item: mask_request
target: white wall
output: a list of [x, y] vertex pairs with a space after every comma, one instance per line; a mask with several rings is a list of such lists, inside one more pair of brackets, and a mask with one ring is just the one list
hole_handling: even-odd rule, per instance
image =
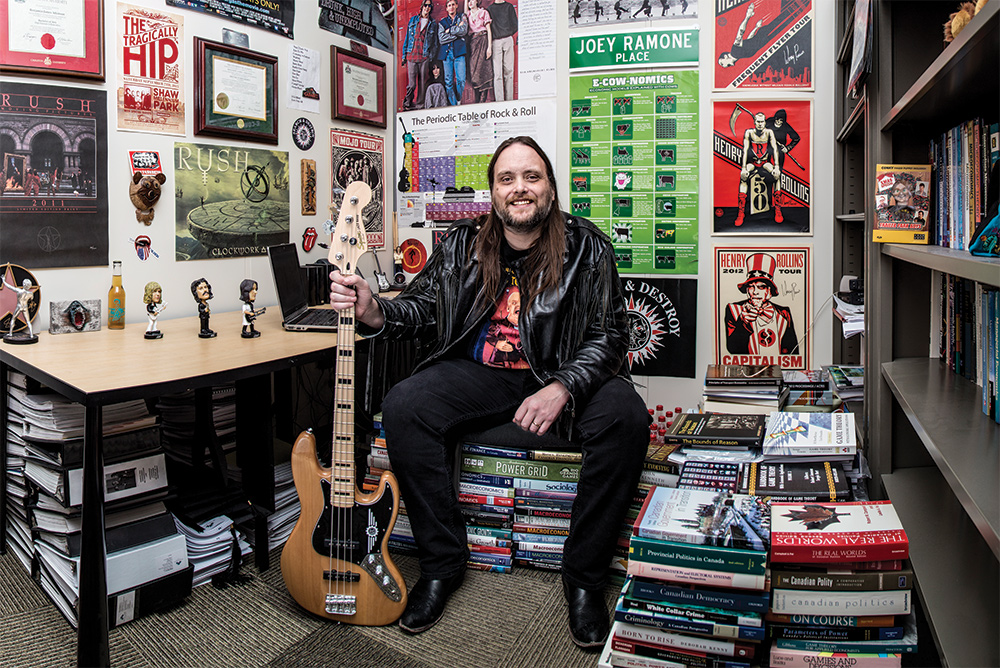
[[[162, 317], [175, 318], [197, 314], [188, 288], [193, 279], [206, 275], [215, 290], [214, 311], [238, 309], [238, 284], [243, 278], [252, 277], [260, 282], [258, 305], [276, 304], [267, 258], [230, 259], [183, 262], [173, 261], [173, 211], [172, 148], [175, 140], [237, 145], [241, 142], [193, 137], [192, 44], [194, 35], [220, 41], [223, 27], [249, 33], [251, 49], [279, 57], [279, 149], [290, 152], [291, 240], [298, 245], [305, 226], [321, 227], [329, 202], [330, 166], [326, 138], [330, 127], [329, 45], [349, 46], [347, 40], [317, 28], [317, 1], [298, 1], [295, 25], [296, 41], [323, 53], [321, 113], [307, 115], [284, 107], [288, 39], [195, 12], [169, 8], [157, 0], [138, 0], [134, 2], [184, 15], [185, 25], [186, 100], [188, 105], [187, 137], [181, 138], [114, 131], [115, 48], [116, 36], [114, 0], [106, 1], [108, 81], [101, 87], [109, 90], [109, 181], [112, 191], [109, 226], [111, 259], [123, 259], [128, 322], [145, 322], [141, 289], [151, 279], [161, 283], [170, 306]], [[695, 379], [637, 377], [648, 405], [694, 407], [701, 394], [703, 370], [713, 359], [715, 305], [713, 301], [712, 245], [812, 244], [813, 250], [813, 291], [812, 356], [814, 368], [831, 362], [832, 316], [827, 300], [833, 290], [833, 124], [835, 60], [834, 2], [815, 1], [815, 93], [780, 93], [781, 97], [812, 99], [814, 112], [813, 144], [813, 237], [711, 237], [712, 109], [712, 1], [700, 0], [700, 61], [705, 64], [700, 80], [702, 190], [700, 197], [698, 344]], [[126, 157], [128, 149], [158, 149], [168, 177], [150, 234], [161, 257], [140, 263], [128, 238], [145, 232], [135, 220], [127, 192], [129, 173]], [[110, 267], [46, 270], [31, 267], [46, 293], [35, 329], [47, 328], [48, 301], [100, 297], [104, 303], [110, 282]], [[561, 184], [569, 183], [569, 123], [568, 30], [565, 5], [557, 2], [557, 44], [559, 123], [557, 155], [553, 157]], [[304, 157], [316, 160], [319, 185], [316, 217], [299, 215], [299, 160]], [[297, 150], [290, 139], [290, 124], [301, 115], [308, 117], [317, 129], [317, 143], [307, 153]], [[392, 183], [394, 158], [393, 125], [385, 131], [347, 124], [340, 126], [386, 135], [386, 181]], [[370, 56], [387, 62], [389, 81], [395, 76], [394, 57], [371, 48]], [[430, 230], [401, 230], [400, 237], [417, 237], [430, 247]], [[779, 96], [773, 91], [739, 93], [743, 97], [764, 99]], [[299, 250], [303, 264], [324, 256], [319, 248], [307, 255]], [[395, 109], [394, 86], [387, 86], [387, 108]], [[361, 264], [362, 272], [374, 265], [369, 254]], [[391, 233], [391, 218], [387, 211], [387, 228]], [[388, 264], [388, 254], [381, 254], [383, 265]]]

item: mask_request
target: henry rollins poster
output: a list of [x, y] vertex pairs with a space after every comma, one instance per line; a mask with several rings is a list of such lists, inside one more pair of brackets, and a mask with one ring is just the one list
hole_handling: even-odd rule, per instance
[[627, 277], [622, 279], [628, 310], [630, 338], [627, 360], [632, 375], [656, 376], [695, 377], [697, 279]]
[[810, 369], [811, 341], [809, 337], [811, 281], [811, 246], [749, 248], [715, 247], [716, 364], [778, 364], [784, 369]]

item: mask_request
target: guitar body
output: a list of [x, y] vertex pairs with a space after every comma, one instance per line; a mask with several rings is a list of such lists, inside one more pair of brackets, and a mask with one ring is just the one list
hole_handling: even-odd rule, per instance
[[[331, 506], [332, 469], [320, 466], [316, 453], [315, 436], [307, 430], [298, 437], [292, 452], [292, 469], [294, 482], [301, 505], [301, 514], [282, 552], [281, 569], [288, 590], [297, 603], [315, 615], [349, 624], [377, 626], [389, 624], [397, 620], [405, 608], [407, 596], [403, 577], [388, 555], [387, 542], [398, 513], [398, 486], [391, 472], [383, 473], [376, 491], [365, 494], [354, 488], [353, 503], [344, 507]], [[327, 594], [346, 597], [355, 603], [356, 611], [328, 608]]]

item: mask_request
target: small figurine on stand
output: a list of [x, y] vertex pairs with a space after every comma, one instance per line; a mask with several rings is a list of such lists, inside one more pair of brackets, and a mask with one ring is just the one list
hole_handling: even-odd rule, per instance
[[208, 301], [214, 297], [211, 287], [206, 278], [200, 278], [191, 283], [191, 291], [194, 298], [198, 305], [198, 311], [200, 322], [200, 327], [199, 338], [213, 338], [218, 334], [209, 328], [211, 310]]
[[166, 308], [167, 304], [162, 301], [162, 289], [159, 283], [153, 281], [146, 284], [144, 291], [144, 295], [143, 300], [146, 305], [146, 310], [149, 321], [144, 337], [146, 339], [159, 339], [163, 336], [157, 327], [157, 316]]
[[[30, 344], [37, 343], [38, 337], [32, 333], [30, 307], [34, 298], [31, 278], [25, 278], [20, 288], [7, 282], [6, 277], [3, 277], [3, 285], [7, 288], [13, 290], [16, 295], [16, 309], [11, 313], [9, 331], [3, 338], [4, 342], [12, 344]], [[19, 315], [26, 325], [27, 337], [22, 334], [14, 335], [14, 325]]]
[[241, 338], [256, 338], [260, 336], [260, 332], [255, 330], [253, 323], [258, 316], [264, 314], [267, 308], [256, 309], [252, 308], [256, 299], [258, 288], [257, 282], [252, 279], [244, 279], [240, 285], [240, 298], [243, 303], [242, 311], [243, 311], [242, 329]]
[[394, 272], [392, 289], [396, 290], [400, 290], [404, 288], [406, 284], [406, 277], [403, 269], [404, 257], [401, 245], [396, 245], [393, 250], [393, 254]]

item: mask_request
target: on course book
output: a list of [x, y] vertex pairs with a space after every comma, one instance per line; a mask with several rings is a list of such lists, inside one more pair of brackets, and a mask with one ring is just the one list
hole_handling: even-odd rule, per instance
[[908, 557], [908, 539], [891, 502], [885, 500], [830, 503], [796, 503], [774, 502], [771, 506], [771, 563], [821, 563], [904, 559]]

